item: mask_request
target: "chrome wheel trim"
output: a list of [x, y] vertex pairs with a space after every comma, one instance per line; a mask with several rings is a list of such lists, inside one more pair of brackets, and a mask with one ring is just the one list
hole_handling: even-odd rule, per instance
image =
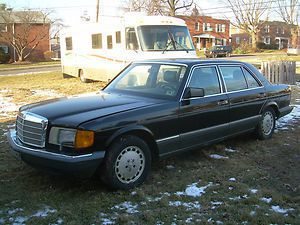
[[134, 182], [141, 177], [142, 174], [145, 168], [145, 156], [143, 152], [139, 147], [135, 146], [128, 146], [121, 151], [116, 160], [115, 165], [115, 173], [119, 181], [126, 184]]
[[274, 125], [274, 118], [273, 114], [269, 111], [265, 112], [265, 113], [263, 117], [262, 124], [262, 131], [264, 135], [268, 135], [272, 132]]

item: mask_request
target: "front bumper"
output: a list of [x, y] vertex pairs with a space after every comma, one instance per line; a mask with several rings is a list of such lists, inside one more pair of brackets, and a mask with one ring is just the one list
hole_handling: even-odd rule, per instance
[[279, 113], [280, 111], [279, 116], [278, 118], [282, 117], [288, 114], [292, 111], [294, 107], [292, 106], [289, 106], [279, 109]]
[[14, 129], [10, 129], [7, 135], [8, 140], [12, 150], [16, 153], [20, 155], [21, 159], [25, 162], [31, 165], [47, 172], [58, 174], [64, 173], [84, 177], [88, 177], [94, 174], [104, 158], [105, 154], [105, 151], [99, 151], [87, 154], [74, 156], [62, 154], [55, 153], [50, 151], [46, 149], [43, 149], [28, 147], [21, 143], [16, 136], [16, 132]]

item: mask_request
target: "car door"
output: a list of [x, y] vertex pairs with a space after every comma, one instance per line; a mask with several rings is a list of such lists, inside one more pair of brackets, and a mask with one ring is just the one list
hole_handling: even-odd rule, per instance
[[186, 87], [199, 88], [204, 88], [204, 97], [187, 98], [183, 97], [180, 102], [179, 117], [181, 149], [199, 145], [222, 138], [228, 134], [229, 122], [229, 104], [227, 94], [223, 92], [223, 88], [221, 84], [221, 80], [216, 66], [212, 65], [206, 66], [198, 66], [193, 69], [191, 73]]
[[239, 65], [220, 65], [219, 68], [223, 77], [230, 105], [230, 130], [232, 134], [243, 132], [250, 129], [254, 128], [258, 121], [260, 117], [260, 111], [266, 100], [264, 87], [255, 76], [251, 73], [249, 69], [243, 66]]

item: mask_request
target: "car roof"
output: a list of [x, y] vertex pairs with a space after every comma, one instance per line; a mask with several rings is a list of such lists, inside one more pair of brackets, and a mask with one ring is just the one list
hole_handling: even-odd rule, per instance
[[240, 61], [233, 60], [215, 59], [208, 59], [190, 58], [173, 58], [171, 59], [156, 59], [142, 60], [132, 62], [134, 63], [156, 63], [169, 64], [167, 63], [176, 64], [184, 64], [190, 66], [202, 64], [244, 64], [244, 65], [248, 64]]

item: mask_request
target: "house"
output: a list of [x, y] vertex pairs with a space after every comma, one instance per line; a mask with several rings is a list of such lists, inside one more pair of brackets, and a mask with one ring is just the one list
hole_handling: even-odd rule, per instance
[[[268, 48], [281, 49], [287, 48], [291, 43], [291, 30], [290, 26], [286, 23], [281, 21], [262, 21], [263, 24], [261, 29], [258, 34], [258, 44], [260, 45], [264, 45], [264, 48]], [[247, 33], [243, 32], [240, 33], [236, 32], [238, 33], [234, 33], [231, 35], [232, 41], [232, 45], [236, 47], [244, 43], [251, 43], [251, 39], [250, 37]]]
[[[50, 22], [45, 16], [42, 12], [36, 11], [13, 11], [9, 9], [3, 8], [0, 7], [0, 46], [6, 53], [10, 55], [11, 61], [21, 61], [27, 59], [34, 61], [39, 61], [44, 59], [44, 52], [50, 51], [49, 33], [50, 27]], [[22, 56], [22, 60], [18, 59]]]
[[230, 36], [229, 37], [230, 21], [228, 20], [218, 19], [208, 16], [204, 16], [195, 14], [197, 15], [185, 16], [177, 16], [182, 19], [184, 19], [188, 27], [194, 43], [197, 49], [202, 49], [209, 48], [215, 45], [228, 45]]

